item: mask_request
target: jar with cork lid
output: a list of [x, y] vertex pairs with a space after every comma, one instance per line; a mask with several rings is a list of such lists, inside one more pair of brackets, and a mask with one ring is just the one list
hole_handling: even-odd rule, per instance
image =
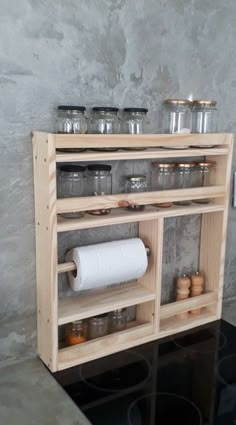
[[163, 106], [163, 118], [162, 127], [163, 133], [191, 133], [191, 101], [184, 99], [165, 99]]
[[193, 100], [192, 105], [192, 133], [209, 133], [217, 131], [217, 114], [218, 116], [217, 107], [217, 102], [214, 100], [206, 100]]
[[[152, 163], [151, 180], [151, 186], [153, 191], [169, 190], [174, 188], [175, 178], [175, 164], [173, 163], [163, 163], [154, 162]], [[167, 202], [163, 203], [157, 203], [153, 205], [156, 206], [164, 208], [170, 207], [174, 204], [171, 202]]]

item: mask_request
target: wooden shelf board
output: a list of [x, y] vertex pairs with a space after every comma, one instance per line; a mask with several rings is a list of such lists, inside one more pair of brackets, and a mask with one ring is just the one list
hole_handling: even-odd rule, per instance
[[162, 208], [158, 209], [147, 205], [144, 211], [134, 212], [119, 208], [120, 209], [113, 209], [109, 215], [102, 216], [98, 216], [86, 214], [84, 217], [77, 219], [67, 219], [58, 215], [57, 228], [57, 232], [63, 232], [77, 230], [100, 227], [125, 223], [138, 222], [155, 219], [197, 214], [201, 214], [219, 211], [223, 211], [224, 207], [222, 204], [212, 203], [208, 204], [192, 204], [188, 206], [173, 206], [169, 208]]
[[162, 191], [157, 191], [137, 193], [126, 193], [110, 195], [67, 198], [62, 198], [57, 200], [57, 213], [63, 213], [84, 211], [88, 211], [96, 209], [103, 209], [118, 208], [122, 206], [121, 204], [125, 202], [140, 205], [151, 205], [155, 203], [173, 202], [180, 201], [224, 197], [225, 193], [225, 186], [209, 186], [207, 187], [202, 187], [183, 189], [178, 189]]
[[111, 135], [91, 134], [80, 135], [70, 134], [55, 134], [55, 146], [57, 149], [74, 148], [107, 148], [116, 147], [120, 148], [135, 147], [159, 147], [166, 146], [164, 147], [179, 146], [210, 146], [228, 145], [228, 140], [229, 134], [223, 133], [217, 133], [213, 134], [152, 134], [138, 135], [116, 134]]
[[211, 292], [195, 297], [186, 299], [186, 300], [179, 301], [164, 305], [160, 307], [160, 316], [161, 320], [165, 319], [169, 317], [172, 317], [179, 313], [186, 312], [195, 309], [208, 306], [213, 304], [217, 302], [218, 300], [217, 293]]
[[145, 288], [139, 283], [130, 283], [111, 288], [108, 288], [88, 294], [75, 297], [66, 298], [59, 300], [58, 313], [58, 325], [63, 325], [70, 322], [94, 316], [117, 309], [139, 304], [154, 300], [156, 299], [156, 294]]
[[112, 334], [96, 339], [88, 341], [84, 343], [61, 349], [58, 353], [58, 370], [69, 368], [111, 354], [142, 344], [154, 339], [154, 327], [152, 323], [144, 323], [132, 322], [131, 327], [123, 331]]

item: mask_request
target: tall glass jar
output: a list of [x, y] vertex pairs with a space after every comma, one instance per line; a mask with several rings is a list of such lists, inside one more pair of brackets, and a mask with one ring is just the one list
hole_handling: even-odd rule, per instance
[[[151, 183], [153, 192], [154, 191], [165, 190], [169, 190], [174, 188], [175, 178], [175, 164], [173, 163], [160, 163], [154, 162], [153, 164], [152, 162]], [[154, 206], [163, 207], [163, 208], [168, 207], [170, 207], [174, 204], [171, 202], [167, 202], [163, 203], [158, 203], [154, 204]]]
[[84, 114], [86, 109], [84, 106], [74, 106], [61, 105], [58, 106], [57, 125], [57, 133], [79, 134], [77, 133], [82, 134], [87, 133], [87, 119]]
[[78, 320], [73, 322], [67, 327], [66, 334], [66, 341], [68, 346], [79, 344], [85, 342], [87, 339], [87, 322], [84, 320]]
[[118, 115], [118, 113], [119, 109], [115, 107], [93, 107], [91, 116], [89, 124], [89, 129], [90, 133], [101, 134], [116, 134], [120, 132], [120, 121]]
[[[175, 183], [176, 187], [180, 189], [189, 188], [193, 187], [193, 176], [195, 165], [195, 163], [191, 163], [187, 162], [188, 163], [181, 162], [183, 163], [176, 164], [175, 181]], [[191, 204], [191, 201], [185, 200], [187, 201], [181, 201], [175, 202], [175, 204], [180, 205], [186, 206]]]
[[194, 100], [192, 104], [192, 133], [209, 133], [217, 131], [217, 115], [218, 115], [216, 106], [217, 102], [213, 100]]
[[93, 339], [98, 338], [104, 336], [108, 334], [108, 314], [103, 314], [96, 317], [91, 317], [93, 318], [88, 319], [88, 331], [89, 339]]
[[126, 309], [118, 309], [109, 313], [109, 333], [112, 333], [124, 330], [127, 326], [127, 316]]
[[164, 101], [163, 110], [163, 133], [191, 133], [191, 102], [187, 100], [177, 99], [168, 99]]
[[[57, 186], [58, 197], [61, 198], [79, 197], [85, 195], [86, 179], [86, 169], [84, 166], [76, 165], [66, 165], [61, 167], [58, 171]], [[85, 214], [82, 212], [72, 212], [70, 213], [65, 213], [60, 215], [66, 218], [80, 218]]]
[[[126, 176], [125, 183], [125, 189], [126, 193], [133, 193], [146, 192], [147, 190], [147, 179], [145, 175], [129, 175], [131, 176]], [[144, 206], [131, 204], [126, 208], [132, 211], [139, 211], [144, 209]]]
[[129, 134], [145, 134], [149, 132], [149, 121], [147, 116], [148, 110], [149, 109], [143, 108], [125, 108], [124, 111], [122, 122], [122, 133]]
[[[108, 195], [112, 193], [112, 172], [111, 174], [112, 167], [108, 165], [102, 164], [91, 164], [87, 166], [87, 192], [89, 196], [97, 196]], [[95, 215], [105, 215], [110, 213], [110, 209], [100, 209], [96, 210], [88, 211], [88, 213]]]
[[[210, 186], [214, 183], [215, 175], [215, 163], [213, 162], [199, 162], [201, 163], [197, 163], [195, 169], [196, 169], [195, 174], [196, 174], [195, 181], [195, 185], [198, 187], [203, 187]], [[208, 204], [211, 200], [207, 198], [208, 199], [199, 199], [194, 201], [194, 202], [204, 204]]]

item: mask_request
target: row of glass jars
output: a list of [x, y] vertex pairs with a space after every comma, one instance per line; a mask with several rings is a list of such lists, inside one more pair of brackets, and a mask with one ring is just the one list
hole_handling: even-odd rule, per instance
[[126, 309], [118, 309], [106, 314], [104, 314], [84, 320], [78, 320], [73, 322], [66, 327], [66, 341], [67, 345], [74, 345], [82, 343], [88, 340], [99, 338], [111, 333], [114, 333], [126, 329], [127, 325], [127, 313]]

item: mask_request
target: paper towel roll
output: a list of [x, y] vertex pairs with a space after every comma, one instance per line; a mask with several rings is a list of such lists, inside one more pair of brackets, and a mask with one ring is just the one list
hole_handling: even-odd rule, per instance
[[69, 272], [68, 275], [71, 288], [75, 291], [81, 291], [91, 289], [100, 288], [106, 286], [140, 278], [145, 274], [148, 264], [147, 256], [145, 246], [141, 239], [136, 238], [123, 240], [104, 243], [81, 247], [74, 248], [67, 252], [66, 257], [66, 261], [75, 263], [77, 268], [77, 273]]

